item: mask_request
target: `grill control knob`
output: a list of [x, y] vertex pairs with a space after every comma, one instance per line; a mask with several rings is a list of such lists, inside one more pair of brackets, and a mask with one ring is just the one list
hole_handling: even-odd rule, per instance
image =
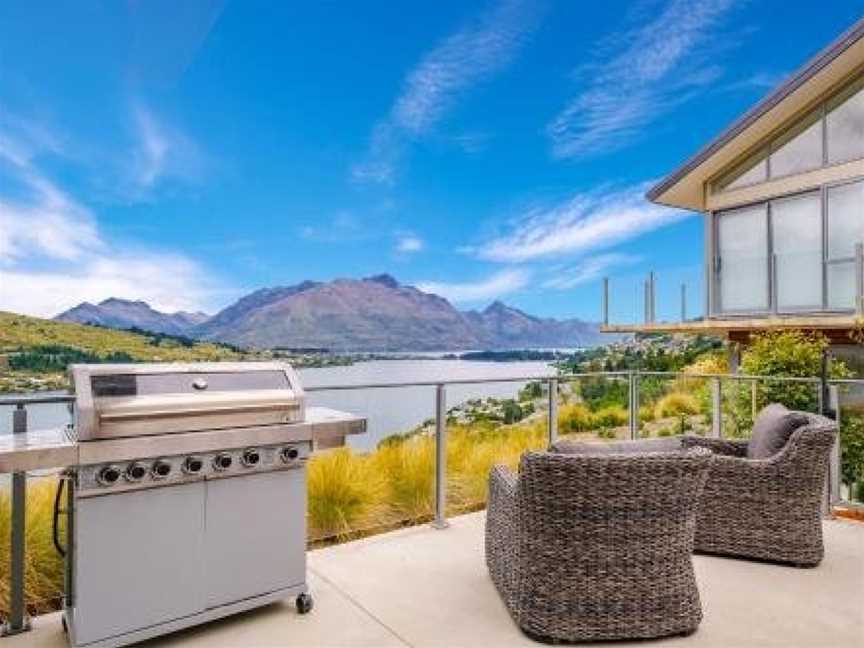
[[241, 459], [242, 462], [245, 467], [253, 467], [259, 464], [261, 459], [260, 453], [257, 449], [253, 448], [247, 448], [243, 453]]
[[104, 486], [110, 486], [115, 484], [119, 479], [121, 475], [121, 469], [114, 465], [108, 465], [101, 468], [98, 472], [96, 478], [98, 483]]
[[164, 460], [158, 460], [153, 464], [152, 471], [154, 478], [161, 479], [167, 477], [171, 473], [172, 467], [170, 463]]
[[203, 468], [203, 461], [200, 457], [192, 456], [188, 456], [184, 461], [182, 468], [184, 473], [189, 474], [196, 474], [200, 472]]
[[147, 474], [147, 469], [145, 465], [139, 462], [133, 462], [127, 466], [125, 473], [126, 479], [131, 482], [137, 482], [142, 480]]
[[290, 462], [295, 461], [299, 458], [300, 454], [299, 450], [295, 447], [287, 447], [282, 449], [281, 454], [282, 461], [286, 463]]
[[230, 468], [233, 462], [231, 455], [227, 453], [222, 453], [213, 458], [213, 467], [218, 471], [222, 471], [226, 470]]

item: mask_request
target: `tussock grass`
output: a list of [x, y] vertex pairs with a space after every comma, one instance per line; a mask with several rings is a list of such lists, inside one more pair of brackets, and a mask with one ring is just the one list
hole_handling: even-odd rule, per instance
[[[52, 478], [32, 479], [28, 484], [27, 510], [26, 521], [25, 588], [29, 613], [38, 614], [57, 609], [63, 590], [63, 562], [53, 547], [51, 531], [53, 500], [56, 481]], [[7, 617], [10, 586], [8, 576], [11, 524], [11, 506], [9, 489], [1, 489], [0, 494], [0, 616]]]
[[659, 399], [656, 404], [654, 410], [654, 414], [656, 419], [675, 417], [698, 414], [700, 411], [700, 405], [698, 399], [694, 396], [688, 393], [677, 391], [668, 393]]

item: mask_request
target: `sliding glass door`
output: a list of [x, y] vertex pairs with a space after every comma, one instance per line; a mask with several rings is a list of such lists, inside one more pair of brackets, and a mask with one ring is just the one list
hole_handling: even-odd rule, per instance
[[778, 311], [785, 312], [799, 310], [821, 310], [823, 306], [823, 276], [821, 199], [819, 191], [771, 201], [770, 206], [771, 229], [773, 248], [775, 301]]
[[765, 204], [718, 213], [717, 230], [718, 257], [717, 264], [719, 284], [719, 305], [722, 312], [746, 312], [767, 310], [769, 302], [768, 263], [768, 226]]

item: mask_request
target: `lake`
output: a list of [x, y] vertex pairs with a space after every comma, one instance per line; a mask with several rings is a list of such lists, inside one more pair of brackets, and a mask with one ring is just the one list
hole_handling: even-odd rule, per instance
[[[356, 385], [401, 382], [430, 382], [448, 380], [500, 379], [527, 376], [554, 375], [554, 370], [545, 362], [481, 362], [444, 359], [422, 359], [418, 360], [377, 360], [341, 367], [301, 369], [299, 373], [304, 387], [351, 384]], [[385, 436], [407, 431], [434, 415], [434, 387], [402, 387], [383, 389], [367, 389], [352, 391], [313, 392], [308, 395], [308, 404], [340, 409], [368, 417], [368, 434], [350, 438], [350, 445], [359, 449], [371, 449]], [[515, 396], [524, 383], [490, 383], [447, 386], [447, 408], [473, 398], [487, 397], [510, 398]], [[28, 407], [28, 419], [31, 429], [41, 429], [65, 425], [70, 420], [66, 405], [41, 405]], [[0, 434], [11, 433], [11, 408], [0, 408]]]

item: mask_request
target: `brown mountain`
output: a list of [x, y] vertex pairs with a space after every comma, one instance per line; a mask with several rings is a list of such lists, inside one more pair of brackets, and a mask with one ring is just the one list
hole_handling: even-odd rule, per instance
[[207, 320], [209, 316], [204, 313], [193, 313], [182, 311], [171, 313], [165, 313], [155, 310], [145, 302], [113, 298], [109, 298], [97, 304], [85, 302], [56, 316], [55, 320], [87, 324], [92, 324], [119, 329], [137, 328], [149, 331], [174, 335], [185, 335], [194, 327]]
[[[60, 315], [60, 319], [125, 328], [133, 326], [144, 329], [179, 333], [200, 339], [217, 340], [253, 348], [325, 348], [336, 351], [442, 351], [475, 349], [551, 348], [592, 346], [603, 342], [596, 325], [576, 319], [562, 320], [535, 317], [497, 301], [482, 311], [459, 312], [444, 298], [401, 284], [388, 274], [360, 279], [339, 279], [329, 282], [304, 282], [296, 285], [267, 288], [250, 293], [208, 319], [183, 326], [178, 319], [179, 314], [160, 314], [142, 302], [107, 300], [95, 306], [86, 303]], [[169, 318], [179, 329], [166, 330], [165, 318]]]

